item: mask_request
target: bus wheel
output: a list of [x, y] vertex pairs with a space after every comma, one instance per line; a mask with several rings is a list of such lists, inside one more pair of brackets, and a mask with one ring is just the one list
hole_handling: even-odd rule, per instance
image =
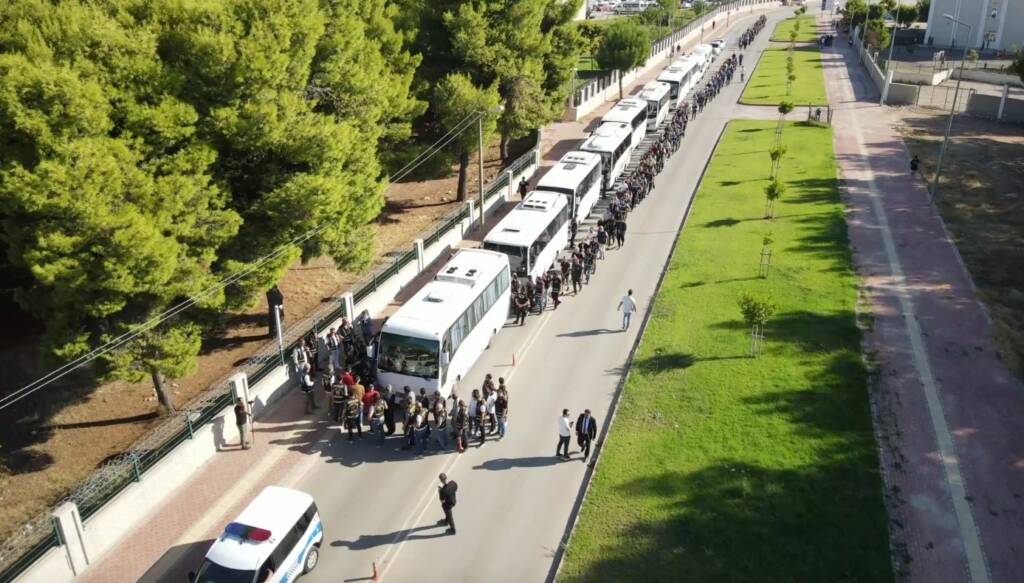
[[303, 573], [309, 573], [317, 566], [319, 558], [319, 547], [313, 546], [308, 552], [305, 559], [303, 567]]

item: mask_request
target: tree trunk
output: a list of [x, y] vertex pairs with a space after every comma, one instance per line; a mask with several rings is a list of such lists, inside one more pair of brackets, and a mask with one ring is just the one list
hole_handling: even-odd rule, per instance
[[154, 386], [155, 392], [158, 402], [163, 410], [168, 413], [173, 413], [175, 410], [171, 396], [167, 388], [164, 376], [161, 372], [154, 367], [150, 367], [151, 378]]
[[503, 133], [500, 139], [500, 155], [503, 163], [508, 162], [510, 155], [510, 151], [511, 137]]
[[621, 101], [623, 98], [623, 79], [624, 73], [620, 71], [618, 73], [619, 97]]
[[466, 200], [467, 180], [467, 174], [470, 157], [470, 153], [467, 149], [463, 148], [459, 156], [459, 169], [457, 195], [457, 200], [461, 202]]

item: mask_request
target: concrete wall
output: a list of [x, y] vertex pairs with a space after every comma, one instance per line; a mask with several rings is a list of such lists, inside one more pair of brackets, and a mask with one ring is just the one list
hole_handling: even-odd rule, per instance
[[1003, 112], [1003, 121], [1005, 121], [1024, 124], [1024, 100], [1020, 99], [1008, 99]]
[[[197, 428], [192, 439], [186, 440], [142, 475], [142, 479], [126, 488], [85, 522], [83, 539], [91, 563], [114, 547], [123, 535], [137, 527], [150, 511], [162, 505], [173, 492], [187, 481], [227, 443], [237, 443], [239, 438], [232, 411], [230, 406], [219, 412], [212, 422]], [[250, 398], [255, 400], [253, 407], [254, 418], [259, 419], [271, 405], [288, 393], [296, 385], [285, 366], [279, 366], [250, 388]], [[48, 552], [15, 580], [21, 583], [70, 580], [74, 577], [64, 546]], [[356, 315], [365, 309], [375, 313], [391, 302], [400, 290], [419, 274], [418, 262], [413, 260], [392, 277], [381, 283], [377, 290], [355, 305]], [[423, 265], [427, 265], [451, 246], [459, 242], [472, 226], [472, 218], [466, 218], [424, 250]], [[539, 166], [539, 150], [534, 149], [532, 162], [512, 177], [511, 185], [516, 185], [522, 177], [531, 178]], [[489, 212], [505, 202], [506, 197], [499, 194], [486, 202], [485, 212]], [[340, 319], [322, 326], [321, 330], [340, 325]]]
[[[993, 71], [981, 69], [965, 69], [963, 72], [963, 79], [968, 80], [1001, 85], [1007, 84], [1024, 88], [1024, 84], [1019, 76], [1000, 73]], [[953, 68], [950, 75], [954, 78], [959, 78], [959, 68]]]
[[[991, 119], [998, 119], [1000, 106], [1002, 100], [1001, 96], [978, 94], [970, 95], [965, 112], [969, 115]], [[1024, 123], [1024, 99], [1008, 98], [1003, 108], [1003, 115], [1001, 121], [1016, 123]]]
[[[945, 47], [949, 46], [1000, 49], [1008, 50], [1014, 44], [1019, 46], [1024, 45], [1024, 3], [1019, 0], [932, 0], [926, 35], [926, 43], [929, 39], [934, 46]], [[970, 25], [970, 29], [963, 25], [956, 26], [942, 15], [951, 14], [962, 22]]]
[[931, 71], [933, 70], [913, 71], [895, 69], [893, 72], [893, 82], [907, 83], [917, 85], [929, 85], [933, 86], [938, 85], [950, 77], [950, 70]]
[[[919, 89], [917, 85], [897, 83], [890, 83], [885, 103], [889, 105], [907, 105], [917, 103]], [[880, 94], [884, 91], [885, 77], [864, 46], [860, 44], [859, 38], [855, 36], [854, 44], [862, 63]]]

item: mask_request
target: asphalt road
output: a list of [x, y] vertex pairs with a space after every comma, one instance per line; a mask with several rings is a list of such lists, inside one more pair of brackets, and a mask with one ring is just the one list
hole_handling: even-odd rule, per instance
[[[690, 123], [683, 145], [657, 178], [655, 191], [630, 216], [625, 249], [608, 252], [591, 283], [576, 297], [568, 297], [559, 309], [529, 318], [525, 327], [505, 327], [468, 375], [459, 391], [461, 396], [480, 386], [484, 373], [507, 377], [510, 390], [509, 435], [500, 443], [491, 438], [481, 447], [472, 447], [463, 454], [428, 454], [420, 459], [400, 449], [397, 437], [378, 447], [371, 438], [351, 445], [336, 431], [318, 449], [322, 459], [295, 485], [316, 497], [326, 527], [320, 566], [303, 580], [309, 583], [368, 580], [374, 561], [382, 577], [395, 581], [540, 581], [553, 577], [553, 560], [580, 495], [587, 468], [576, 449], [570, 462], [554, 458], [557, 435], [556, 421], [564, 407], [574, 415], [589, 407], [603, 426], [608, 411], [641, 322], [639, 317], [625, 333], [616, 306], [627, 288], [632, 288], [642, 314], [649, 306], [660, 273], [704, 167], [742, 89], [737, 77], [696, 120]], [[442, 516], [437, 496], [437, 474], [445, 472], [460, 485], [454, 514], [459, 534], [450, 537], [437, 522]], [[792, 10], [777, 10], [768, 12], [769, 23], [744, 58], [748, 78], [775, 22]], [[729, 47], [718, 60], [734, 51], [736, 36], [757, 16], [744, 17], [727, 37]]]

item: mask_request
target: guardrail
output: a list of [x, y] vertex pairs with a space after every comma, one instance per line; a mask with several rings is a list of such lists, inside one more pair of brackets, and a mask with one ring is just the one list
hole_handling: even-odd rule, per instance
[[[174, 414], [168, 417], [126, 451], [116, 456], [94, 472], [56, 507], [65, 502], [75, 503], [84, 522], [129, 486], [142, 480], [142, 475], [232, 404], [227, 379], [238, 372], [245, 372], [251, 387], [283, 365], [280, 348], [275, 340], [265, 345], [240, 366], [214, 384], [202, 395]], [[50, 550], [64, 543], [50, 511], [25, 523], [0, 546], [0, 582], [12, 581]], [[296, 323], [286, 326], [282, 336], [286, 354], [290, 353], [300, 340], [310, 333], [320, 333], [328, 325], [344, 316], [346, 311], [343, 295]], [[351, 288], [353, 303], [357, 304], [367, 299], [411, 262], [417, 261], [417, 250], [413, 248], [378, 266]], [[508, 165], [485, 189], [485, 205], [490, 205], [510, 187], [509, 175], [518, 175], [537, 161], [540, 137], [531, 149]], [[423, 234], [424, 249], [431, 248], [468, 218], [468, 207], [464, 206], [437, 222], [435, 227]]]

